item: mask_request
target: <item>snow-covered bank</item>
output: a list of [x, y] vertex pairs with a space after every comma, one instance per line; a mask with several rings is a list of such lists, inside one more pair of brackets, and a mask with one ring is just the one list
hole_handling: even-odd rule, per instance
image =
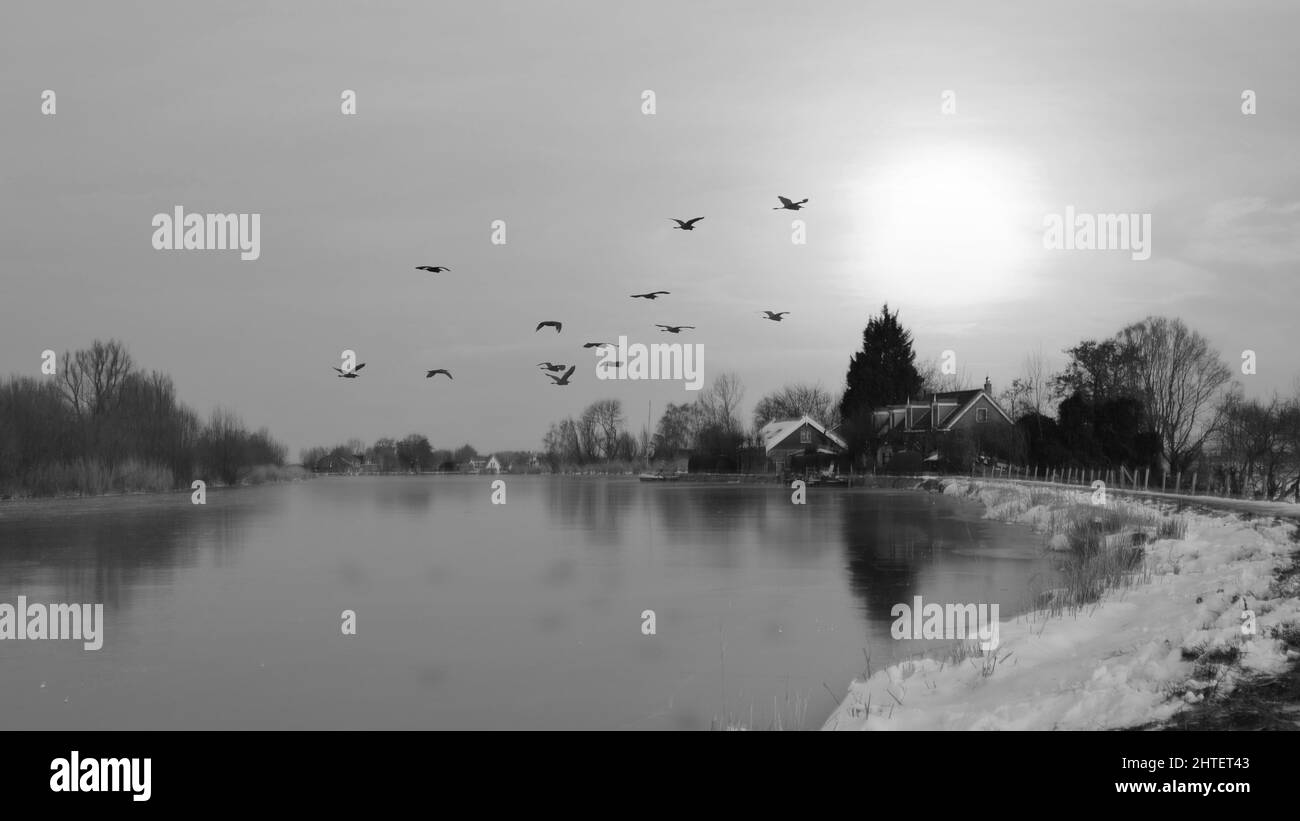
[[[1284, 626], [1300, 624], [1300, 599], [1275, 594], [1274, 571], [1291, 563], [1297, 523], [1244, 519], [1239, 514], [1179, 513], [1187, 525], [1184, 539], [1159, 538], [1149, 543], [1130, 585], [1109, 591], [1098, 602], [1055, 618], [1042, 611], [1001, 622], [996, 653], [955, 662], [925, 659], [897, 664], [854, 683], [823, 729], [1101, 729], [1129, 727], [1167, 719], [1188, 704], [1203, 700], [1207, 692], [1228, 693], [1241, 675], [1282, 671], [1295, 656], [1278, 637]], [[944, 481], [943, 493], [980, 499], [989, 518], [1029, 524], [1045, 531], [1072, 506], [1089, 504], [1090, 490], [1042, 489], [1007, 481]], [[1108, 506], [1155, 519], [1156, 504], [1111, 498]], [[1243, 634], [1243, 599], [1255, 616], [1254, 635]]]

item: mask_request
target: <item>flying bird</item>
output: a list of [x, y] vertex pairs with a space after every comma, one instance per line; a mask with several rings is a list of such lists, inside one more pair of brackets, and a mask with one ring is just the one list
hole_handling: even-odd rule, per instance
[[557, 333], [560, 333], [562, 328], [562, 323], [558, 321], [541, 321], [536, 327], [535, 332], [540, 330], [544, 327], [554, 327]]
[[563, 371], [567, 366], [564, 364], [557, 364], [546, 361], [548, 362], [538, 363], [538, 367], [548, 371], [557, 372]]
[[588, 349], [597, 347], [601, 347], [605, 346], [614, 347], [614, 343], [604, 342], [588, 342], [583, 344], [583, 347]]
[[438, 374], [442, 374], [446, 375], [450, 379], [454, 379], [450, 373], [447, 369], [433, 369], [427, 371], [426, 378], [431, 378]]
[[544, 375], [553, 380], [554, 384], [560, 386], [567, 386], [571, 377], [574, 373], [576, 369], [576, 365], [569, 367], [562, 377], [557, 377], [550, 373]]
[[452, 270], [448, 267], [442, 266], [417, 266], [416, 270], [421, 270], [434, 273], [438, 273]]
[[663, 291], [656, 291], [647, 293], [630, 295], [631, 298], [639, 298], [651, 300], [657, 299], [659, 295], [669, 295], [671, 292]]
[[675, 334], [679, 333], [684, 329], [694, 329], [696, 326], [680, 326], [662, 325], [656, 324], [662, 331]]
[[669, 218], [673, 221], [679, 224], [673, 228], [687, 231], [694, 230], [694, 224], [703, 219], [703, 217], [698, 217], [685, 221], [674, 218]]
[[797, 202], [795, 202], [783, 196], [778, 195], [778, 199], [781, 201], [782, 205], [774, 208], [771, 210], [792, 210], [796, 211], [802, 209], [803, 205], [809, 201], [807, 198]]
[[780, 322], [784, 316], [790, 313], [789, 311], [775, 312], [768, 310], [762, 311], [762, 313], [766, 314], [765, 318], [773, 321]]
[[338, 372], [338, 378], [344, 378], [353, 379], [358, 378], [357, 370], [358, 371], [365, 367], [365, 363], [360, 363], [355, 366], [352, 371], [345, 371], [337, 367], [332, 368]]

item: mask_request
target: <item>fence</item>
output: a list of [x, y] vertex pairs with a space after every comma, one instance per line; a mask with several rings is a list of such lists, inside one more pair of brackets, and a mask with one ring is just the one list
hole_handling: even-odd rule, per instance
[[997, 463], [991, 464], [972, 465], [970, 477], [1002, 478], [1020, 481], [1039, 481], [1044, 483], [1074, 485], [1089, 489], [1099, 479], [1109, 489], [1196, 495], [1211, 495], [1229, 498], [1243, 498], [1240, 494], [1233, 496], [1226, 485], [1212, 486], [1209, 478], [1196, 471], [1186, 474], [1181, 471], [1172, 473], [1160, 472], [1153, 478], [1151, 468], [1136, 468], [1131, 470], [1122, 465], [1118, 467], [1088, 468], [1069, 466], [1061, 467]]

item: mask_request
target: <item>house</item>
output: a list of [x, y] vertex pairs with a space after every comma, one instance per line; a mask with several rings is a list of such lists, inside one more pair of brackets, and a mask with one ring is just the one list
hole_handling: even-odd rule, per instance
[[487, 464], [488, 460], [478, 457], [469, 459], [463, 466], [463, 470], [468, 473], [477, 474], [483, 473]]
[[810, 417], [805, 415], [797, 419], [774, 420], [763, 427], [760, 433], [769, 469], [779, 472], [803, 470], [810, 468], [823, 468], [838, 461], [846, 452], [847, 446], [844, 440]]
[[494, 454], [489, 456], [482, 469], [483, 473], [499, 474], [507, 471], [501, 464]]
[[355, 474], [361, 472], [362, 463], [360, 458], [331, 454], [321, 457], [312, 467], [313, 472], [336, 474]]
[[876, 454], [877, 466], [890, 462], [894, 452], [901, 450], [931, 451], [953, 434], [962, 434], [977, 443], [1000, 440], [1015, 430], [1015, 423], [993, 398], [991, 382], [986, 378], [983, 388], [939, 393], [876, 409], [872, 413], [872, 431], [880, 442]]

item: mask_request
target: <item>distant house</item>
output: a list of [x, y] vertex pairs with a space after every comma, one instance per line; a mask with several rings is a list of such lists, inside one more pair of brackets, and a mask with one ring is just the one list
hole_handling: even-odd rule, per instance
[[339, 455], [327, 455], [320, 458], [312, 467], [313, 472], [322, 473], [355, 474], [361, 472], [361, 459]]
[[482, 458], [471, 458], [468, 462], [464, 464], [463, 469], [467, 472], [475, 474], [483, 473], [489, 460]]
[[993, 398], [991, 382], [986, 378], [983, 389], [943, 392], [876, 409], [872, 412], [872, 430], [880, 442], [876, 454], [877, 466], [889, 463], [896, 450], [928, 450], [936, 446], [946, 435], [961, 432], [978, 441], [995, 439], [1014, 430], [1015, 423]]
[[805, 415], [797, 419], [775, 420], [764, 426], [760, 432], [769, 470], [780, 472], [813, 468], [823, 468], [836, 462], [846, 453], [847, 446], [844, 440], [811, 417]]
[[482, 472], [486, 473], [499, 474], [507, 471], [501, 464], [495, 455], [490, 455], [483, 467]]

